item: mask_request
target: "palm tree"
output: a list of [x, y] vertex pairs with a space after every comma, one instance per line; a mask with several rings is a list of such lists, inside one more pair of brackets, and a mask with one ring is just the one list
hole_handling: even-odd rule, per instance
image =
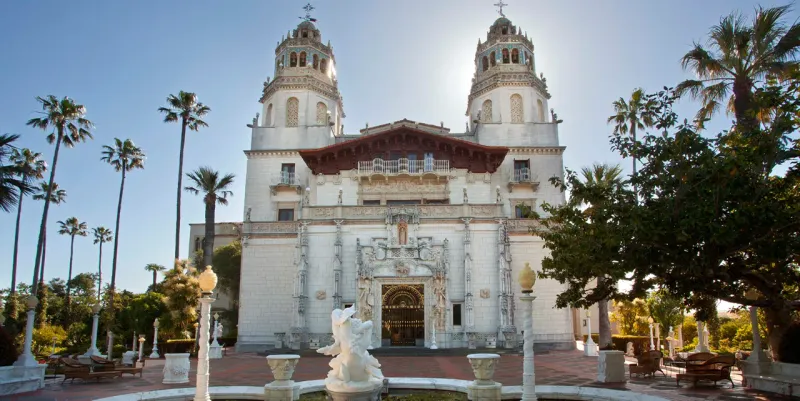
[[[36, 191], [32, 197], [35, 200], [45, 200], [49, 192], [49, 202], [58, 205], [66, 201], [67, 194], [65, 190], [59, 188], [58, 184], [54, 182], [52, 186], [43, 180], [36, 189]], [[38, 282], [44, 283], [44, 272], [46, 256], [46, 232], [42, 234], [41, 250], [40, 273]]]
[[[582, 167], [581, 174], [587, 187], [608, 188], [620, 182], [622, 170], [619, 165], [612, 165], [595, 163], [592, 167]], [[612, 343], [611, 326], [609, 317], [608, 298], [597, 302], [598, 307], [599, 337], [599, 346], [606, 347]], [[582, 199], [580, 200], [588, 206], [586, 212], [587, 216], [591, 217], [592, 213], [592, 199]], [[598, 287], [606, 278], [604, 277], [597, 277]]]
[[[41, 158], [41, 153], [31, 151], [30, 149], [13, 149], [10, 160], [16, 167], [19, 172], [19, 180], [27, 186], [28, 180], [37, 179], [42, 179], [43, 175], [46, 170], [46, 164]], [[17, 206], [17, 213], [15, 229], [14, 243], [12, 265], [12, 274], [10, 294], [13, 296], [16, 290], [16, 280], [18, 257], [18, 251], [19, 235], [21, 219], [22, 205], [24, 193], [20, 193]], [[22, 188], [18, 189], [22, 192]]]
[[688, 93], [693, 97], [702, 101], [703, 105], [696, 117], [699, 128], [717, 111], [723, 102], [727, 103], [726, 110], [735, 114], [738, 124], [749, 130], [757, 128], [759, 121], [753, 94], [755, 85], [769, 76], [784, 80], [798, 67], [796, 56], [800, 47], [800, 25], [795, 23], [788, 27], [783, 18], [790, 12], [790, 5], [764, 9], [759, 6], [751, 23], [747, 22], [741, 13], [736, 12], [722, 18], [719, 24], [711, 27], [707, 48], [698, 43], [681, 58], [683, 69], [690, 69], [696, 74], [698, 79], [685, 80], [676, 87], [676, 93], [680, 96]]
[[185, 190], [196, 195], [202, 192], [203, 193], [205, 208], [205, 237], [203, 240], [204, 265], [211, 265], [213, 257], [213, 248], [215, 233], [215, 209], [217, 202], [221, 205], [227, 205], [227, 197], [233, 195], [232, 191], [228, 190], [234, 180], [235, 176], [230, 174], [220, 177], [220, 173], [211, 169], [210, 167], [200, 167], [199, 169], [186, 175], [195, 186], [187, 186]]
[[[5, 134], [0, 136], [0, 209], [9, 212], [22, 196], [33, 191], [24, 178], [25, 173], [13, 158], [14, 153], [18, 150], [12, 143], [18, 139], [20, 135], [13, 135]], [[6, 159], [12, 164], [6, 164]]]
[[168, 107], [160, 107], [158, 111], [165, 114], [164, 122], [181, 122], [181, 135], [179, 155], [178, 181], [177, 186], [176, 221], [174, 259], [179, 259], [180, 235], [181, 205], [183, 166], [184, 153], [186, 130], [198, 131], [200, 127], [208, 127], [207, 123], [199, 119], [211, 111], [211, 109], [198, 101], [195, 93], [180, 91], [177, 96], [170, 94], [167, 98]]
[[[32, 118], [26, 124], [44, 130], [53, 129], [46, 138], [49, 144], [55, 143], [55, 147], [50, 172], [48, 191], [53, 188], [59, 152], [62, 142], [66, 147], [71, 148], [77, 143], [92, 139], [89, 129], [93, 128], [93, 123], [84, 117], [86, 112], [85, 107], [75, 103], [72, 99], [65, 97], [61, 100], [50, 94], [47, 98], [37, 97], [37, 101], [41, 102], [43, 117]], [[51, 196], [51, 192], [47, 192], [39, 231], [39, 236], [35, 260], [31, 293], [36, 294], [36, 280], [40, 263], [42, 257], [43, 245]]]
[[157, 283], [157, 274], [158, 272], [162, 272], [166, 270], [166, 268], [162, 265], [151, 263], [146, 265], [144, 269], [153, 273], [153, 284], [154, 288]]
[[62, 235], [66, 235], [70, 236], [70, 254], [68, 275], [68, 279], [66, 285], [66, 297], [67, 316], [69, 316], [69, 310], [71, 303], [71, 294], [70, 288], [72, 277], [73, 264], [74, 246], [74, 240], [76, 236], [87, 236], [87, 226], [85, 222], [81, 222], [75, 217], [71, 217], [64, 221], [58, 221], [60, 229], [59, 229], [58, 233]]
[[115, 231], [112, 265], [112, 270], [110, 286], [111, 298], [108, 303], [113, 307], [113, 300], [115, 289], [117, 262], [120, 219], [125, 180], [127, 172], [137, 169], [143, 169], [144, 165], [145, 155], [142, 150], [133, 143], [130, 139], [122, 140], [115, 138], [114, 146], [104, 145], [101, 160], [110, 164], [117, 172], [121, 172], [121, 182], [118, 201]]
[[[624, 135], [630, 133], [634, 144], [637, 140], [637, 130], [643, 130], [654, 125], [654, 120], [650, 111], [654, 106], [654, 102], [646, 98], [643, 88], [638, 88], [633, 91], [629, 100], [627, 101], [621, 97], [613, 103], [615, 114], [607, 118], [608, 123], [615, 122], [614, 132]], [[634, 155], [633, 160], [633, 176], [635, 177], [637, 172], [636, 159]]]
[[102, 273], [102, 245], [106, 242], [110, 242], [113, 238], [113, 232], [110, 230], [102, 226], [93, 228], [94, 244], [99, 244], [98, 272], [98, 288], [97, 295], [98, 301], [101, 297]]

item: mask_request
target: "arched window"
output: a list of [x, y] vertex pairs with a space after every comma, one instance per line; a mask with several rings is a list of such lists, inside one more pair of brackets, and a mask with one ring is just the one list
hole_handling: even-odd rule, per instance
[[286, 127], [294, 127], [298, 126], [299, 118], [299, 101], [296, 97], [292, 97], [287, 100], [286, 119]]
[[482, 69], [483, 71], [487, 71], [489, 67], [488, 63], [488, 59], [485, 55], [482, 59]]
[[481, 116], [481, 121], [482, 123], [486, 123], [493, 122], [492, 112], [492, 104], [491, 100], [485, 100], [482, 105]]
[[302, 33], [302, 38], [308, 38], [308, 32], [307, 30], [303, 30]]
[[327, 73], [327, 59], [325, 59], [323, 58], [320, 62], [320, 71], [323, 73]]
[[313, 61], [313, 67], [314, 69], [318, 69], [319, 65], [319, 58], [317, 54], [314, 54], [312, 59]]
[[520, 94], [515, 94], [510, 97], [511, 123], [524, 123], [523, 104], [523, 100]]
[[519, 53], [518, 49], [514, 48], [511, 52], [511, 62], [515, 64], [519, 64], [520, 60], [519, 59]]
[[502, 29], [502, 35], [507, 35], [508, 33], [508, 28], [507, 26], [503, 26]]
[[299, 67], [306, 67], [307, 63], [306, 61], [307, 57], [306, 52], [301, 52], [299, 56]]
[[545, 122], [544, 111], [544, 107], [543, 103], [541, 99], [537, 99], [537, 108], [538, 118], [538, 122]]
[[316, 123], [319, 125], [323, 125], [327, 123], [327, 112], [328, 110], [326, 104], [322, 102], [318, 102], [316, 106]]
[[[507, 64], [510, 62], [509, 53], [508, 49], [502, 49], [502, 62], [503, 64]], [[301, 56], [302, 58], [302, 53]]]
[[493, 50], [490, 55], [490, 64], [493, 68], [496, 64], [496, 54]]
[[294, 52], [293, 51], [290, 55], [290, 67], [297, 67], [297, 54]]
[[265, 126], [272, 126], [273, 124], [272, 118], [273, 112], [273, 105], [270, 103], [267, 108], [267, 109], [264, 122]]

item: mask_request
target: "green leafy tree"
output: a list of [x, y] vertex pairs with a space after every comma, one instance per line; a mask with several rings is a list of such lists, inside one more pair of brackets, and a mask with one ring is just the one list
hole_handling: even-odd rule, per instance
[[233, 183], [235, 176], [232, 174], [221, 176], [219, 172], [214, 170], [209, 167], [201, 167], [196, 170], [187, 174], [187, 176], [192, 185], [185, 188], [185, 190], [195, 195], [202, 194], [205, 207], [205, 236], [203, 240], [204, 265], [211, 265], [213, 260], [215, 229], [215, 210], [217, 204], [224, 205], [228, 204], [227, 197], [233, 195], [233, 192], [229, 190]]
[[770, 8], [758, 7], [752, 22], [748, 23], [743, 15], [738, 11], [722, 18], [719, 23], [711, 28], [707, 44], [695, 43], [693, 48], [682, 57], [683, 69], [690, 69], [697, 75], [697, 79], [689, 79], [679, 84], [676, 89], [679, 96], [687, 94], [702, 101], [703, 105], [696, 117], [699, 127], [719, 110], [723, 103], [727, 103], [726, 109], [734, 114], [739, 125], [747, 131], [756, 129], [763, 109], [757, 105], [754, 96], [757, 84], [762, 83], [770, 76], [788, 80], [797, 67], [796, 56], [800, 47], [800, 26], [796, 23], [788, 25], [784, 18], [789, 16], [790, 5]]
[[619, 330], [622, 335], [641, 336], [645, 336], [649, 334], [649, 329], [647, 323], [648, 312], [646, 302], [642, 299], [636, 298], [630, 301], [626, 300], [614, 301], [614, 311], [611, 315], [611, 321], [618, 323]]
[[153, 278], [153, 287], [154, 289], [157, 283], [157, 276], [158, 272], [162, 272], [166, 270], [166, 268], [162, 265], [151, 263], [146, 265], [144, 269], [149, 272], [152, 272]]
[[181, 136], [179, 154], [176, 211], [176, 223], [174, 259], [179, 259], [180, 239], [181, 203], [184, 153], [186, 134], [186, 130], [197, 131], [202, 127], [209, 126], [201, 118], [211, 111], [209, 107], [198, 101], [195, 93], [179, 91], [178, 95], [170, 94], [167, 98], [167, 103], [168, 107], [161, 107], [157, 110], [164, 115], [164, 122], [171, 123], [176, 122], [180, 122], [181, 126]]
[[[67, 313], [68, 315], [71, 304], [71, 300], [70, 283], [72, 280], [73, 260], [74, 250], [74, 240], [76, 236], [81, 236], [85, 237], [88, 235], [86, 222], [80, 222], [77, 217], [71, 217], [64, 221], [58, 221], [59, 229], [58, 233], [62, 235], [68, 235], [70, 238], [70, 253], [68, 273], [66, 293], [66, 301]], [[67, 324], [71, 323], [68, 319]]]
[[48, 214], [55, 177], [60, 147], [62, 144], [70, 149], [76, 144], [93, 138], [89, 130], [93, 127], [93, 123], [85, 117], [85, 106], [75, 103], [72, 99], [65, 97], [61, 100], [50, 94], [47, 98], [37, 97], [37, 101], [42, 104], [42, 117], [30, 119], [26, 124], [46, 131], [52, 129], [46, 138], [49, 144], [56, 143], [50, 168], [50, 174], [41, 221], [33, 274], [33, 292], [36, 293], [37, 279], [39, 275], [40, 262], [43, 258], [42, 254], [44, 250], [43, 242], [46, 231]]
[[661, 337], [666, 337], [671, 329], [677, 328], [683, 321], [683, 304], [681, 300], [672, 296], [665, 289], [658, 289], [650, 293], [646, 302], [649, 315], [660, 328]]
[[23, 187], [18, 186], [19, 196], [17, 204], [17, 214], [15, 228], [14, 244], [12, 262], [12, 267], [11, 292], [8, 307], [8, 316], [14, 318], [17, 316], [17, 300], [15, 295], [18, 259], [18, 252], [19, 236], [23, 201], [26, 191], [33, 192], [34, 188], [29, 185], [30, 180], [42, 179], [43, 175], [46, 170], [46, 164], [41, 158], [41, 153], [31, 151], [30, 149], [24, 149], [13, 149], [10, 158], [10, 160], [18, 171], [18, 181], [25, 186]]
[[237, 240], [229, 244], [219, 247], [214, 250], [213, 264], [212, 265], [218, 277], [218, 286], [219, 290], [225, 292], [233, 302], [231, 310], [223, 313], [224, 319], [231, 322], [238, 322], [238, 306], [239, 292], [241, 277], [241, 268], [242, 246], [241, 240]]
[[575, 307], [584, 308], [598, 302], [600, 321], [600, 347], [608, 347], [611, 343], [611, 335], [607, 301], [622, 295], [617, 283], [626, 277], [626, 272], [620, 269], [619, 255], [626, 241], [631, 235], [623, 218], [621, 206], [633, 202], [634, 194], [619, 177], [621, 171], [619, 166], [595, 165], [582, 170], [582, 177], [568, 169], [565, 180], [555, 177], [550, 180], [560, 191], [569, 191], [570, 199], [559, 207], [543, 203], [543, 209], [548, 217], [541, 219], [541, 227], [533, 228], [533, 233], [543, 239], [550, 254], [543, 259], [540, 277], [554, 279], [567, 286], [566, 290], [557, 296], [556, 307]]
[[67, 337], [67, 333], [61, 326], [55, 325], [45, 325], [38, 328], [35, 328], [33, 332], [32, 351], [34, 355], [40, 356], [51, 355], [54, 349], [57, 351], [62, 347]]
[[197, 318], [197, 307], [201, 293], [197, 277], [198, 273], [186, 260], [177, 260], [174, 268], [165, 273], [165, 279], [162, 286], [162, 291], [166, 298], [167, 311], [162, 322], [166, 333], [172, 334], [173, 338], [183, 338], [183, 333], [188, 331]]
[[[695, 127], [685, 122], [681, 123], [671, 107], [676, 97], [669, 89], [656, 94], [655, 118], [662, 133], [647, 136], [636, 145], [627, 137], [615, 134], [611, 144], [624, 155], [631, 154], [644, 162], [634, 182], [640, 187], [641, 204], [631, 203], [627, 224], [636, 232], [648, 235], [634, 235], [618, 256], [633, 274], [634, 287], [646, 288], [658, 284], [667, 289], [672, 296], [684, 299], [686, 307], [697, 310], [697, 320], [705, 320], [712, 316], [715, 309], [713, 300], [763, 307], [766, 314], [772, 349], [777, 349], [782, 334], [791, 321], [792, 311], [800, 308], [800, 271], [797, 264], [800, 239], [796, 234], [800, 221], [800, 202], [798, 161], [800, 149], [792, 136], [798, 129], [799, 94], [800, 80], [795, 79], [789, 84], [772, 83], [756, 91], [753, 100], [756, 107], [775, 110], [772, 121], [753, 127], [738, 124], [731, 130], [712, 137], [700, 135]], [[758, 300], [748, 299], [745, 295], [751, 289], [761, 294]], [[781, 175], [775, 168], [780, 165], [788, 166], [787, 172]]]
[[97, 279], [97, 292], [98, 298], [101, 294], [102, 282], [102, 249], [103, 243], [110, 242], [113, 238], [113, 233], [110, 229], [101, 226], [93, 228], [94, 244], [99, 244], [98, 270]]
[[112, 271], [110, 285], [110, 295], [112, 299], [111, 305], [114, 305], [113, 299], [115, 291], [118, 249], [120, 230], [120, 222], [124, 189], [126, 177], [127, 173], [137, 169], [144, 169], [145, 153], [129, 139], [121, 140], [115, 137], [113, 146], [104, 145], [101, 160], [111, 165], [115, 171], [121, 173], [121, 179], [116, 218], [115, 228], [115, 232], [112, 262]]

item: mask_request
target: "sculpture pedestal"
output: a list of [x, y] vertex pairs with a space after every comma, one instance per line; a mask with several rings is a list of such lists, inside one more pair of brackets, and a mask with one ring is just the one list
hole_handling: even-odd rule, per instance
[[493, 381], [493, 376], [501, 355], [495, 354], [469, 354], [467, 357], [472, 367], [475, 378], [474, 382], [467, 386], [467, 398], [472, 401], [501, 401], [502, 384]]
[[208, 358], [211, 359], [221, 359], [222, 357], [222, 348], [220, 345], [212, 343], [213, 344], [209, 347]]
[[598, 361], [598, 371], [597, 382], [607, 383], [625, 382], [625, 362], [624, 353], [621, 351], [600, 351]]
[[163, 384], [182, 384], [190, 382], [188, 376], [190, 368], [189, 358], [190, 354], [188, 353], [176, 353], [172, 354], [165, 354], [165, 364], [163, 370]]
[[377, 401], [381, 400], [382, 382], [373, 388], [361, 389], [354, 391], [336, 391], [325, 388], [328, 395], [330, 401]]
[[265, 401], [294, 401], [299, 399], [299, 388], [292, 379], [293, 372], [300, 359], [300, 355], [289, 355], [273, 355], [267, 356], [267, 361], [275, 380], [271, 383], [264, 386]]

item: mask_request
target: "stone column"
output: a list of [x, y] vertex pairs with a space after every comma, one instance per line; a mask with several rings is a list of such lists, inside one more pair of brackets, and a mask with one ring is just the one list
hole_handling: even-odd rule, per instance
[[649, 317], [649, 326], [650, 346], [650, 350], [655, 350], [654, 337], [654, 326], [653, 319]]
[[34, 328], [35, 314], [35, 309], [39, 302], [35, 295], [31, 295], [26, 299], [27, 313], [27, 318], [25, 331], [23, 352], [14, 363], [13, 366], [30, 367], [35, 367], [39, 365], [32, 353], [32, 337]]
[[215, 302], [211, 295], [212, 293], [209, 291], [204, 293], [199, 300], [201, 304], [200, 327], [200, 343], [198, 353], [196, 388], [194, 401], [211, 401], [208, 391], [209, 373], [209, 360], [208, 356], [209, 346], [210, 315], [211, 303]]
[[90, 357], [94, 355], [100, 355], [100, 351], [96, 348], [97, 339], [97, 335], [99, 323], [99, 314], [101, 307], [99, 303], [92, 306], [93, 315], [92, 330], [91, 339], [91, 343], [90, 347], [84, 355]]
[[299, 257], [297, 261], [297, 268], [298, 270], [296, 278], [294, 296], [294, 326], [292, 329], [292, 339], [291, 344], [294, 349], [300, 349], [304, 339], [304, 335], [307, 331], [306, 312], [307, 294], [308, 254], [308, 243], [309, 239], [307, 234], [309, 221], [302, 221], [299, 228], [298, 243]]
[[[143, 362], [144, 361], [143, 356], [143, 347], [145, 340], [145, 335], [141, 334], [138, 339], [139, 345], [138, 362]], [[134, 366], [135, 368], [135, 363]]]
[[107, 357], [106, 355], [107, 360], [112, 360], [113, 358], [112, 354], [113, 352], [114, 337], [114, 333], [110, 330], [107, 330]]
[[150, 355], [149, 354], [149, 358], [156, 359], [160, 357], [158, 353], [157, 342], [157, 337], [158, 333], [159, 323], [158, 319], [156, 317], [153, 324], [154, 330], [153, 349]]
[[342, 308], [342, 303], [341, 286], [343, 249], [342, 226], [345, 220], [334, 220], [336, 227], [336, 238], [334, 244], [333, 288], [332, 303], [333, 301], [332, 309]]
[[474, 327], [474, 301], [472, 291], [472, 283], [471, 279], [472, 273], [471, 238], [470, 225], [472, 218], [462, 218], [464, 225], [464, 238], [463, 242], [464, 246], [464, 263], [465, 285], [464, 293], [465, 295], [465, 318], [466, 322], [465, 326], [465, 330], [468, 334]]
[[522, 396], [521, 401], [533, 401], [537, 400], [535, 389], [535, 376], [533, 326], [532, 312], [533, 312], [532, 302], [536, 297], [531, 295], [531, 293], [525, 293], [520, 298], [524, 305], [524, 324], [523, 360], [523, 375]]
[[694, 352], [709, 352], [708, 348], [706, 345], [705, 322], [697, 321], [697, 330], [698, 342]]
[[[597, 356], [596, 348], [596, 344], [593, 340], [591, 336], [592, 332], [591, 327], [591, 319], [589, 309], [587, 309], [585, 314], [586, 318], [587, 326], [587, 340], [584, 344], [584, 356]], [[652, 334], [651, 336], [651, 345], [652, 343]]]

